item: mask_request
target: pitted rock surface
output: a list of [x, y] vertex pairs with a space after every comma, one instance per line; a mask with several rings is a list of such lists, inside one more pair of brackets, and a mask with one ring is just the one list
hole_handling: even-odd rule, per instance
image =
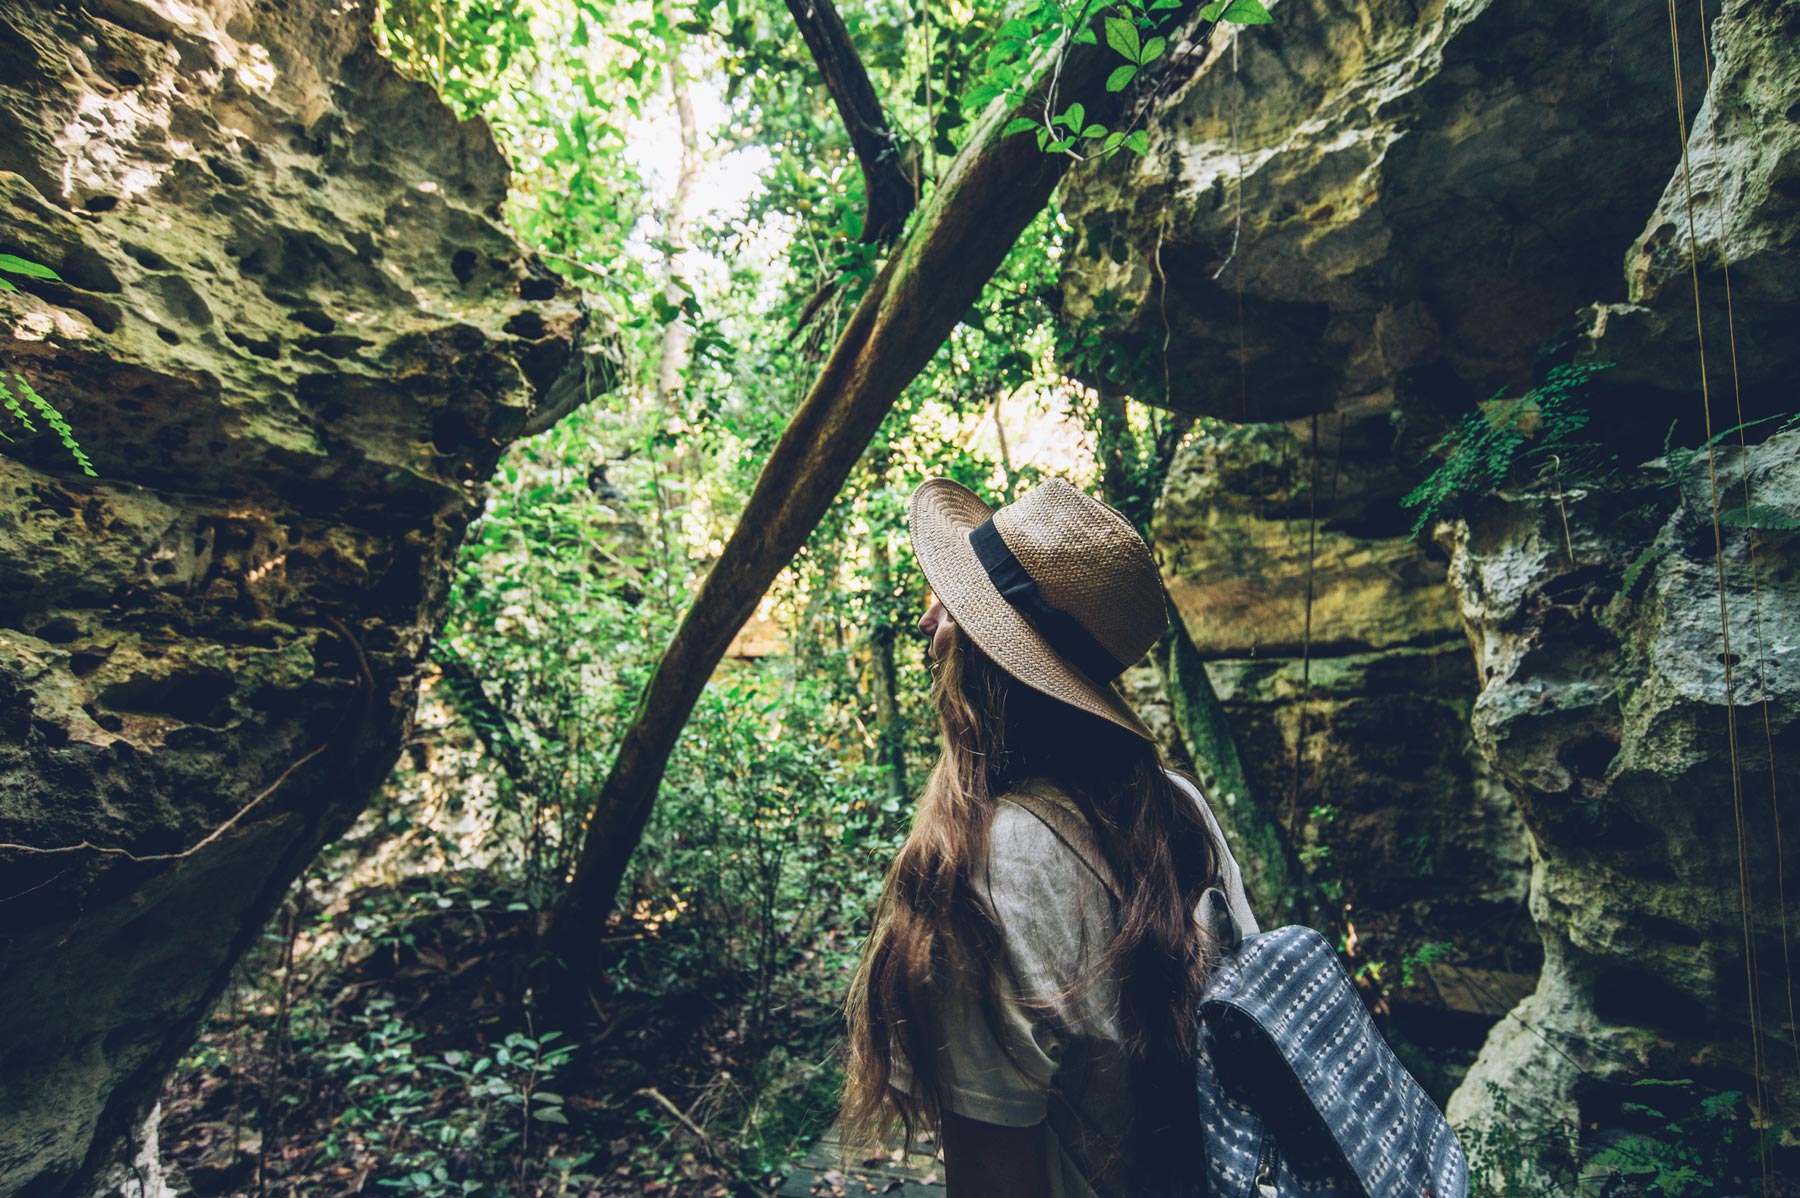
[[607, 373], [578, 296], [520, 249], [499, 219], [509, 168], [483, 122], [462, 120], [374, 51], [367, 3], [109, 0], [85, 6], [0, 3], [0, 185], [9, 215], [1, 248], [52, 268], [61, 281], [16, 278], [24, 291], [0, 296], [3, 368], [60, 407], [99, 475], [85, 478], [44, 423], [0, 446], [0, 1148], [0, 1195], [78, 1194], [113, 1165], [229, 971], [315, 850], [356, 815], [397, 755], [455, 552], [499, 453], [604, 386]]
[[[1311, 722], [1327, 748], [1302, 751], [1301, 777], [1351, 778], [1386, 745], [1435, 740], [1472, 786], [1508, 794], [1516, 812], [1482, 826], [1475, 803], [1456, 809], [1478, 873], [1528, 884], [1545, 964], [1535, 993], [1494, 1026], [1449, 1109], [1460, 1127], [1493, 1123], [1495, 1090], [1548, 1129], [1581, 1127], [1576, 1163], [1636, 1125], [1625, 1082], [1651, 1073], [1756, 1095], [1739, 902], [1734, 785], [1724, 730], [1722, 643], [1705, 484], [1672, 487], [1662, 445], [1693, 447], [1712, 434], [1750, 420], [1748, 454], [1721, 437], [1726, 604], [1733, 633], [1753, 948], [1764, 981], [1793, 954], [1773, 919], [1779, 905], [1761, 681], [1749, 645], [1766, 658], [1777, 778], [1795, 774], [1779, 734], [1800, 716], [1800, 665], [1790, 654], [1796, 567], [1793, 433], [1772, 436], [1792, 412], [1800, 289], [1800, 11], [1778, 0], [1729, 0], [1719, 9], [1679, 6], [1680, 87], [1676, 86], [1666, 5], [1642, 0], [1578, 11], [1544, 2], [1401, 5], [1379, 0], [1280, 0], [1271, 26], [1216, 36], [1210, 60], [1152, 123], [1151, 151], [1071, 175], [1062, 207], [1078, 238], [1061, 278], [1065, 311], [1151, 364], [1148, 377], [1114, 384], [1139, 398], [1240, 423], [1235, 431], [1202, 430], [1174, 462], [1156, 532], [1167, 583], [1257, 784], [1236, 817], [1273, 872], [1306, 841], [1268, 836], [1273, 812], [1290, 797], [1308, 574], [1312, 574]], [[1500, 390], [1518, 396], [1552, 364], [1607, 360], [1590, 397], [1593, 430], [1620, 457], [1621, 478], [1499, 495], [1428, 547], [1409, 542], [1398, 498], [1434, 466], [1424, 452], [1454, 418]], [[1762, 986], [1767, 1115], [1800, 1126], [1786, 985]], [[1375, 826], [1395, 829], [1444, 783], [1395, 753], [1398, 805]], [[1468, 942], [1467, 912], [1413, 910], [1427, 938]], [[1418, 656], [1460, 618], [1473, 652], [1454, 667]], [[1312, 413], [1327, 445], [1317, 485], [1308, 477]], [[1530, 1140], [1545, 1167], [1560, 1151], [1554, 1134]], [[1760, 514], [1729, 495], [1748, 474]], [[1739, 625], [1760, 601], [1765, 641]]]
[[[1800, 1080], [1793, 1077], [1794, 1034], [1786, 1019], [1796, 927], [1782, 928], [1778, 880], [1800, 868], [1800, 850], [1792, 833], [1776, 834], [1775, 808], [1800, 766], [1800, 591], [1793, 530], [1724, 524], [1723, 611], [1705, 454], [1685, 462], [1657, 458], [1616, 484], [1563, 494], [1509, 493], [1471, 520], [1445, 526], [1450, 572], [1484, 681], [1472, 723], [1481, 749], [1517, 796], [1535, 842], [1530, 905], [1547, 949], [1540, 989], [1498, 1026], [1450, 1112], [1471, 1124], [1491, 1117], [1490, 1082], [1534, 1117], [1604, 1127], [1616, 1122], [1636, 1077], [1691, 1077], [1704, 1092], [1757, 1090], [1749, 999], [1755, 982], [1769, 1107], [1780, 1120], [1800, 1106]], [[1741, 511], [1746, 483], [1754, 511], [1800, 513], [1800, 432], [1786, 432], [1748, 449], [1721, 447], [1717, 465], [1721, 508]], [[1726, 698], [1727, 628], [1737, 745], [1735, 764]], [[1622, 564], [1643, 563], [1629, 579]]]

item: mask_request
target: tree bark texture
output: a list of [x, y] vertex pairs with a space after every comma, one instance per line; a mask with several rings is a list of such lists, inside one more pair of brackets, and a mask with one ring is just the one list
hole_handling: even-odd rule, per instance
[[14, 393], [27, 382], [64, 413], [99, 475], [85, 478], [50, 429], [6, 423], [0, 458], [0, 1197], [82, 1195], [101, 1183], [238, 962], [320, 846], [347, 827], [392, 765], [413, 714], [415, 682], [440, 615], [453, 557], [500, 452], [518, 435], [605, 388], [611, 365], [581, 350], [589, 319], [567, 286], [523, 255], [500, 220], [507, 165], [482, 121], [459, 121], [428, 86], [403, 77], [370, 43], [372, 4], [328, 2], [46, 5], [0, 1], [0, 185], [9, 215], [0, 245], [57, 273], [0, 296], [0, 365]]

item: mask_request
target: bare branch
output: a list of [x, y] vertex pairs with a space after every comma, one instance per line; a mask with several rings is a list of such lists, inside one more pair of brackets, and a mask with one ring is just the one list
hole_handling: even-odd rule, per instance
[[863, 174], [867, 204], [861, 241], [884, 245], [897, 237], [917, 200], [916, 182], [906, 168], [904, 147], [895, 136], [844, 23], [831, 0], [786, 0], [787, 6], [809, 48], [845, 126]]

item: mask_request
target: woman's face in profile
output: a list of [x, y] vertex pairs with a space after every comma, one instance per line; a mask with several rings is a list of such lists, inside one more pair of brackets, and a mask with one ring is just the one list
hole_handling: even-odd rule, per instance
[[933, 595], [929, 607], [918, 623], [918, 627], [929, 639], [928, 654], [933, 661], [939, 661], [947, 650], [954, 622], [943, 604]]

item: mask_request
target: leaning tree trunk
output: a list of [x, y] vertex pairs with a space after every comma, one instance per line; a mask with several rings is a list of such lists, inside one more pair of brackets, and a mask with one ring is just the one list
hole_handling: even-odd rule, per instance
[[[550, 949], [578, 978], [593, 966], [599, 934], [651, 812], [669, 755], [710, 674], [762, 595], [821, 519], [897, 397], [933, 357], [1067, 171], [1071, 157], [1040, 150], [1031, 136], [1004, 133], [1009, 113], [997, 102], [978, 123], [906, 237], [899, 242], [863, 296], [764, 468], [731, 537], [666, 649], [622, 741], [612, 768], [597, 794], [574, 877], [554, 917]], [[1103, 84], [1121, 60], [1098, 39], [1070, 46], [1060, 66], [1040, 60], [1027, 100], [1014, 111], [1042, 119], [1047, 103], [1059, 112], [1080, 101], [1090, 122], [1112, 125], [1127, 114], [1141, 118], [1157, 88], [1204, 62], [1170, 54], [1140, 72], [1133, 89], [1109, 93]], [[1167, 14], [1168, 28], [1178, 28], [1193, 17], [1193, 0], [1180, 0]], [[1207, 45], [1205, 25], [1192, 43]]]
[[413, 711], [415, 678], [439, 616], [451, 561], [499, 452], [597, 388], [594, 370], [571, 371], [587, 319], [559, 280], [527, 259], [499, 221], [508, 168], [484, 123], [458, 120], [427, 86], [406, 79], [372, 49], [369, 4], [321, 0], [43, 5], [0, 1], [0, 183], [8, 213], [0, 247], [56, 272], [0, 297], [5, 378], [16, 395], [28, 384], [61, 409], [98, 473], [85, 478], [41, 418], [34, 434], [0, 414], [0, 686], [0, 1196], [78, 1194], [108, 1168], [268, 915], [320, 846], [347, 826], [392, 764]]

